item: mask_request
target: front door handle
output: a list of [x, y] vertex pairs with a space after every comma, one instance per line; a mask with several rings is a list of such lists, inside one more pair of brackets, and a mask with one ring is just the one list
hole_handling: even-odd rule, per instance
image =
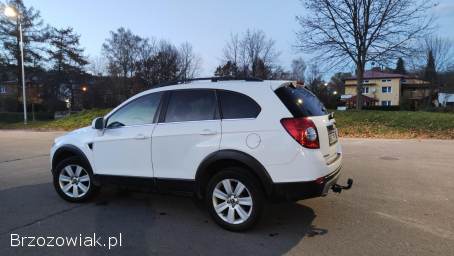
[[142, 134], [139, 134], [135, 136], [134, 139], [139, 140], [143, 140], [148, 138], [148, 137]]
[[200, 134], [201, 135], [216, 135], [217, 133], [218, 132], [210, 129], [205, 129], [201, 131]]

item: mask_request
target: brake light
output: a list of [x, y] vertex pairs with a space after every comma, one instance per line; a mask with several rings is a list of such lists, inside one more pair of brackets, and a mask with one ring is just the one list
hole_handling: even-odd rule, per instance
[[317, 129], [313, 121], [307, 118], [281, 118], [281, 123], [289, 134], [300, 144], [305, 147], [312, 149], [316, 149], [320, 148]]

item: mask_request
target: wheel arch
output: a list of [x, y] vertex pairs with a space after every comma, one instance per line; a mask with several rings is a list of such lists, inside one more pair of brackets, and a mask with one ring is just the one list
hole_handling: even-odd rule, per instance
[[206, 186], [210, 178], [221, 169], [224, 167], [233, 166], [245, 167], [252, 175], [258, 179], [266, 195], [268, 196], [272, 194], [273, 186], [272, 180], [265, 168], [259, 161], [249, 154], [236, 150], [220, 150], [209, 155], [202, 161], [197, 170], [195, 180], [196, 184], [195, 188], [197, 197], [203, 197], [203, 190]]
[[67, 144], [68, 145], [63, 145], [54, 152], [52, 159], [52, 172], [56, 170], [55, 169], [58, 164], [58, 163], [67, 158], [73, 156], [77, 156], [81, 158], [92, 170], [91, 165], [88, 159], [82, 150], [77, 147], [73, 145]]

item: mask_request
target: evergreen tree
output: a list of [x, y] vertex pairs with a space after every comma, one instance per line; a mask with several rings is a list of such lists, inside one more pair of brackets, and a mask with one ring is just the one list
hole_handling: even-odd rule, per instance
[[239, 72], [238, 73], [238, 68], [236, 64], [230, 61], [228, 61], [223, 65], [221, 65], [216, 68], [215, 72], [215, 76], [228, 76], [237, 77]]
[[50, 34], [50, 38], [49, 42], [51, 48], [47, 51], [49, 55], [49, 60], [53, 61], [53, 69], [60, 73], [81, 72], [83, 67], [88, 63], [85, 56], [83, 54], [84, 49], [80, 47], [80, 41], [79, 43], [80, 36], [74, 32], [73, 28], [69, 27], [68, 28], [56, 29], [58, 28], [53, 28]]
[[27, 8], [24, 4], [22, 0], [9, 0], [4, 4], [0, 3], [0, 10], [3, 10], [7, 6], [13, 8], [20, 16], [16, 18], [7, 17], [6, 15], [0, 15], [0, 48], [5, 61], [14, 60], [14, 63], [7, 63], [14, 65], [16, 69], [16, 75], [18, 82], [18, 89], [20, 89], [22, 83], [21, 68], [21, 57], [19, 45], [20, 41], [19, 22], [21, 23], [22, 27], [24, 55], [24, 65], [30, 64], [29, 65], [37, 66], [43, 58], [44, 48], [44, 44], [48, 35], [48, 26], [46, 26], [40, 16], [40, 12], [32, 7]]
[[60, 29], [54, 28], [50, 31], [50, 38], [49, 42], [50, 46], [47, 52], [49, 56], [49, 61], [53, 64], [52, 69], [54, 76], [52, 80], [52, 85], [49, 93], [51, 96], [50, 108], [52, 109], [60, 93], [66, 94], [64, 96], [71, 98], [71, 103], [73, 103], [73, 84], [82, 82], [81, 80], [84, 73], [83, 68], [88, 62], [83, 54], [83, 48], [81, 48], [79, 40], [80, 36], [73, 31], [73, 28], [69, 27]]
[[427, 63], [424, 72], [424, 79], [427, 81], [431, 82], [433, 86], [436, 83], [437, 77], [436, 69], [435, 64], [435, 60], [433, 54], [434, 53], [430, 50], [428, 53], [427, 59]]
[[255, 63], [254, 67], [255, 73], [254, 71], [254, 76], [255, 78], [264, 79], [268, 79], [271, 77], [272, 73], [272, 71], [270, 67], [266, 66], [265, 62], [262, 59], [258, 58]]
[[398, 74], [402, 74], [402, 75], [407, 73], [405, 66], [404, 60], [402, 58], [398, 58], [396, 65], [396, 68], [394, 69], [394, 73]]
[[[25, 6], [22, 0], [9, 0], [6, 4], [1, 6], [1, 10], [7, 6], [12, 7], [19, 14], [19, 18], [12, 18], [4, 15], [0, 15], [0, 40], [2, 44], [3, 51], [7, 59], [14, 59], [16, 63], [15, 63], [19, 68], [21, 65], [21, 59], [19, 46], [20, 38], [18, 22], [20, 21], [22, 25], [23, 38], [24, 44], [24, 62], [30, 64], [37, 65], [43, 58], [44, 49], [43, 45], [48, 37], [48, 27], [44, 25], [39, 12], [32, 7], [28, 8]], [[20, 74], [18, 76], [20, 79]]]
[[428, 53], [428, 55], [427, 64], [424, 71], [424, 78], [425, 80], [430, 82], [430, 94], [428, 98], [427, 99], [427, 105], [430, 105], [433, 97], [434, 97], [434, 90], [437, 85], [437, 75], [435, 63], [435, 58], [434, 58], [432, 50], [431, 49]]

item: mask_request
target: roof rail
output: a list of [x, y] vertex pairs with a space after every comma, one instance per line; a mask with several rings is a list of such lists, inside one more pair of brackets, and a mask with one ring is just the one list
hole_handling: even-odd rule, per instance
[[183, 84], [194, 81], [199, 81], [210, 80], [213, 82], [223, 81], [238, 80], [250, 81], [254, 81], [258, 82], [263, 81], [262, 79], [253, 77], [240, 78], [231, 76], [215, 76], [213, 77], [207, 77], [195, 78], [179, 80], [164, 82], [157, 85], [155, 86], [157, 87], [161, 87], [173, 85]]
[[254, 77], [248, 77], [242, 78], [231, 76], [215, 76], [213, 77], [209, 77], [195, 78], [184, 80], [181, 81], [186, 82], [203, 80], [211, 80], [212, 82], [223, 81], [236, 80], [255, 81], [263, 81], [262, 79]]

